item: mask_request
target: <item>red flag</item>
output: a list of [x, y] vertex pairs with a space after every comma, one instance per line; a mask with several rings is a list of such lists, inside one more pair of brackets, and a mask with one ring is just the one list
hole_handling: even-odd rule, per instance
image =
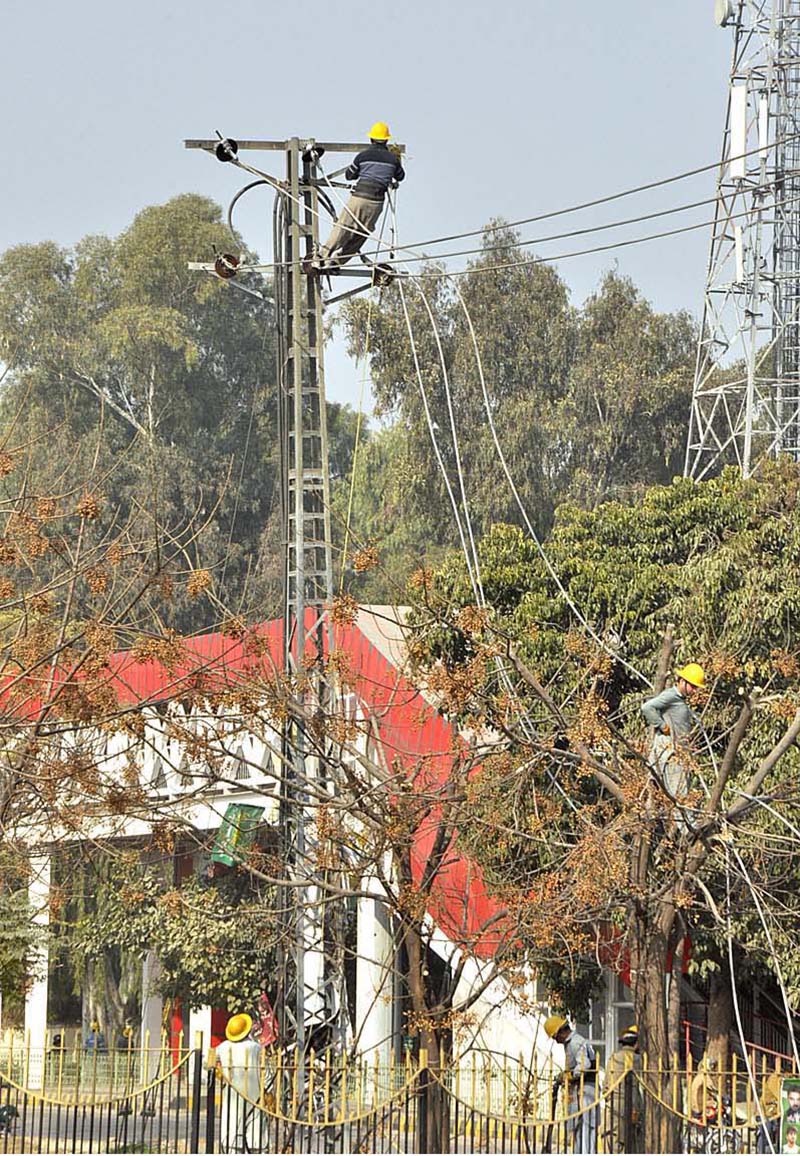
[[259, 1023], [258, 1029], [253, 1034], [258, 1043], [265, 1047], [272, 1045], [278, 1039], [279, 1029], [277, 1017], [266, 992], [262, 991], [258, 1001]]

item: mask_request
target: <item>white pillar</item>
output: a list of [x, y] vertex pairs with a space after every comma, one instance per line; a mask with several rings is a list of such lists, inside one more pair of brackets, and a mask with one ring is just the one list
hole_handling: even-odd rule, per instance
[[195, 1047], [196, 1032], [202, 1033], [202, 1047], [206, 1052], [211, 1045], [211, 1034], [212, 1008], [208, 1006], [204, 1006], [191, 1010], [189, 1014], [188, 1035], [184, 1042], [190, 1049]]
[[[25, 1037], [30, 1049], [27, 1083], [30, 1088], [42, 1088], [46, 1043], [47, 1021], [49, 952], [46, 941], [43, 936], [43, 942], [36, 945], [33, 952], [33, 980], [25, 998]], [[33, 921], [36, 926], [45, 930], [49, 923], [51, 864], [50, 855], [32, 857], [29, 890], [29, 898], [33, 913]]]
[[[374, 1057], [376, 1052], [381, 1063], [388, 1061], [392, 1045], [395, 966], [395, 948], [387, 910], [379, 898], [361, 897], [358, 901], [357, 924], [356, 1001], [356, 1040], [359, 1054]], [[378, 890], [377, 884], [364, 880], [365, 889]]]
[[153, 988], [160, 970], [158, 959], [153, 952], [148, 952], [143, 964], [142, 977], [142, 1003], [141, 1048], [150, 1050], [143, 1052], [142, 1072], [148, 1083], [157, 1076], [162, 1036], [163, 999]]

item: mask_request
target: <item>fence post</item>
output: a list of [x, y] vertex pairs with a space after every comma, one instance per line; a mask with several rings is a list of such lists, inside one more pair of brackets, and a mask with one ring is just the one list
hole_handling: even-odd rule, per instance
[[199, 1153], [202, 1088], [203, 1056], [202, 1032], [195, 1032], [195, 1038], [192, 1101], [190, 1131], [190, 1142], [189, 1151], [193, 1153]]
[[215, 1149], [215, 1108], [216, 1086], [216, 1050], [212, 1047], [209, 1051], [207, 1078], [206, 1105], [206, 1138], [205, 1149], [206, 1153], [213, 1153]]
[[419, 1055], [418, 1089], [417, 1096], [418, 1105], [417, 1112], [417, 1153], [424, 1154], [428, 1153], [428, 1104], [429, 1086], [428, 1057], [426, 1048], [420, 1048]]
[[623, 1081], [623, 1152], [632, 1153], [637, 1151], [636, 1138], [636, 1122], [634, 1118], [634, 1074], [632, 1069], [625, 1074]]

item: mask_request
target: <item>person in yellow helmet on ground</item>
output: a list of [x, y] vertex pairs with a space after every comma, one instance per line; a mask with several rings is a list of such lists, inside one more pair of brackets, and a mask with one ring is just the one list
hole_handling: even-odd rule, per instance
[[644, 1150], [643, 1103], [641, 1088], [634, 1074], [642, 1071], [642, 1063], [639, 1047], [638, 1025], [631, 1025], [622, 1032], [618, 1039], [619, 1047], [608, 1059], [605, 1071], [604, 1151], [612, 1153], [639, 1153]]
[[248, 1013], [237, 1013], [230, 1017], [226, 1026], [226, 1039], [216, 1049], [216, 1066], [222, 1077], [224, 1094], [220, 1122], [220, 1135], [223, 1152], [250, 1152], [258, 1150], [260, 1114], [255, 1106], [260, 1101], [262, 1080], [261, 1065], [262, 1047], [252, 1038], [253, 1020]]
[[702, 666], [691, 662], [675, 671], [675, 685], [644, 702], [641, 709], [647, 722], [655, 731], [651, 752], [651, 762], [672, 799], [679, 801], [687, 795], [690, 786], [686, 755], [691, 751], [691, 733], [701, 726], [700, 718], [691, 707], [691, 701], [705, 686], [705, 676]]
[[565, 1057], [564, 1073], [556, 1081], [567, 1090], [567, 1114], [573, 1118], [569, 1123], [572, 1133], [572, 1144], [570, 1151], [577, 1153], [594, 1153], [596, 1149], [598, 1114], [597, 1100], [598, 1094], [598, 1066], [596, 1053], [592, 1044], [570, 1026], [566, 1018], [555, 1013], [547, 1018], [543, 1026], [546, 1035], [564, 1047]]
[[322, 271], [343, 265], [360, 250], [364, 242], [375, 227], [383, 209], [386, 192], [404, 179], [405, 175], [399, 156], [389, 147], [391, 135], [388, 123], [377, 121], [369, 131], [369, 148], [358, 153], [345, 172], [346, 179], [355, 183], [347, 203], [343, 208], [327, 240], [320, 248], [318, 261], [315, 267]]

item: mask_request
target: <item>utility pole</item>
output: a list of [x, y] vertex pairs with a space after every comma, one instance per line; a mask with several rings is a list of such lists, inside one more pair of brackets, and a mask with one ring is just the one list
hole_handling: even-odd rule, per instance
[[702, 327], [697, 354], [685, 474], [700, 479], [728, 464], [735, 464], [747, 478], [764, 458], [784, 453], [800, 461], [800, 0], [716, 0], [715, 13], [718, 24], [733, 31], [733, 49], [726, 120], [705, 292]]
[[[284, 669], [307, 714], [327, 711], [333, 694], [326, 674], [326, 657], [332, 648], [329, 612], [333, 597], [329, 455], [324, 376], [323, 304], [319, 276], [303, 270], [318, 250], [321, 199], [330, 213], [334, 208], [321, 188], [334, 188], [330, 177], [323, 177], [317, 164], [322, 153], [358, 153], [364, 144], [349, 142], [317, 142], [296, 137], [282, 141], [187, 140], [184, 145], [212, 152], [220, 159], [266, 178], [277, 192], [273, 217], [274, 281], [277, 328], [276, 352], [282, 477], [282, 522], [284, 530]], [[333, 789], [324, 755], [312, 754], [307, 722], [302, 718], [286, 721], [284, 732], [284, 769], [280, 816], [284, 861], [289, 877], [278, 901], [284, 924], [284, 943], [279, 1010], [285, 1038], [293, 1037], [299, 1050], [339, 1043], [345, 1032], [346, 1009], [342, 903], [329, 898], [330, 875], [318, 863], [316, 818], [320, 800]], [[242, 163], [237, 156], [242, 150], [270, 150], [284, 153], [286, 179], [272, 178]], [[226, 278], [234, 278], [239, 259], [225, 256], [212, 265], [198, 265]], [[364, 290], [377, 282], [375, 269], [362, 266], [335, 274], [364, 280]], [[316, 750], [325, 741], [315, 734]]]

